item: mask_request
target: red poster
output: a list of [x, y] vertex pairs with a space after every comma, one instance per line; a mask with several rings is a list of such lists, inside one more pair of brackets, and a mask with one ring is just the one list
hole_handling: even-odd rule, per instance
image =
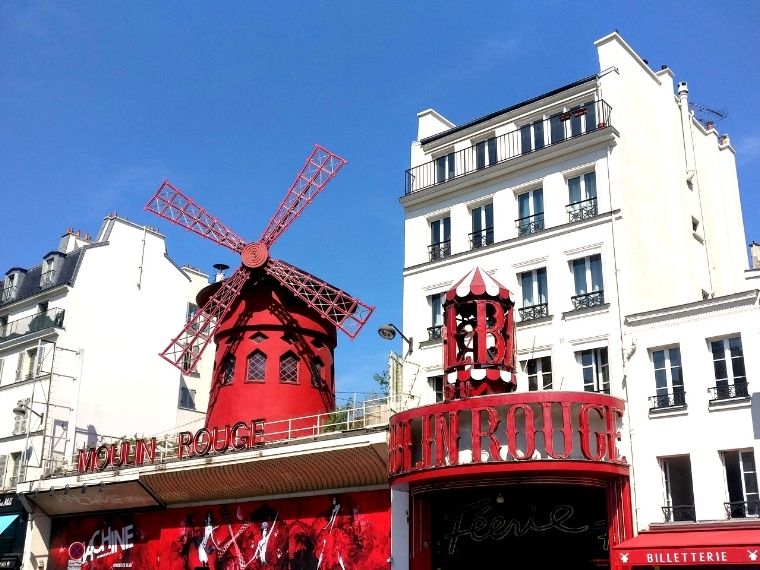
[[390, 496], [387, 490], [256, 502], [235, 503], [130, 514], [114, 514], [54, 520], [53, 525], [49, 569], [115, 570], [121, 568], [145, 570], [193, 570], [200, 568], [219, 570], [273, 569], [290, 570], [312, 570], [387, 569], [390, 552]]

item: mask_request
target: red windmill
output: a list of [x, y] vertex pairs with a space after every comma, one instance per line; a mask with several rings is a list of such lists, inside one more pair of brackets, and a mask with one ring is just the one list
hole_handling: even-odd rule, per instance
[[264, 416], [268, 422], [332, 411], [334, 407], [333, 351], [337, 342], [336, 328], [354, 338], [375, 309], [311, 274], [269, 256], [270, 248], [347, 162], [317, 144], [257, 242], [247, 242], [166, 180], [146, 206], [146, 210], [240, 254], [243, 263], [231, 277], [204, 289], [197, 295], [200, 309], [161, 353], [162, 357], [185, 373], [191, 372], [211, 339], [215, 339], [217, 346], [206, 427], [219, 427]]

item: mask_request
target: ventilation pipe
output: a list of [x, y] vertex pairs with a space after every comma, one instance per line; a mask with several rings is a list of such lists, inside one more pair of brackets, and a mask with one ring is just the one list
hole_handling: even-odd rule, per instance
[[686, 164], [686, 179], [687, 183], [691, 183], [695, 175], [695, 158], [691, 125], [691, 117], [688, 106], [688, 87], [686, 82], [678, 82], [678, 95], [681, 114], [681, 121]]

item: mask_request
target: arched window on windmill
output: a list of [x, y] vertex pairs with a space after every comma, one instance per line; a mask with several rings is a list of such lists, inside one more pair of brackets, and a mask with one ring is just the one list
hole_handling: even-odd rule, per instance
[[288, 350], [280, 359], [280, 382], [285, 383], [298, 383], [298, 357], [292, 352]]
[[267, 358], [263, 352], [257, 349], [250, 354], [247, 359], [246, 382], [264, 382], [265, 378]]
[[233, 383], [236, 360], [234, 354], [227, 354], [223, 359], [221, 369], [221, 374], [220, 383], [223, 385], [229, 385]]
[[313, 357], [311, 364], [311, 381], [313, 386], [317, 388], [322, 388], [325, 382], [324, 375], [324, 364], [322, 360], [318, 357]]

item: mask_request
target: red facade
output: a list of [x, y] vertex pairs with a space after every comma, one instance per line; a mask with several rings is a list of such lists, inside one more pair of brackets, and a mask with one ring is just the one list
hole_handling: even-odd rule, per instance
[[387, 567], [390, 554], [390, 502], [388, 490], [254, 502], [234, 503], [157, 511], [56, 519], [53, 524], [49, 565], [49, 570], [66, 570], [74, 567], [86, 570], [109, 570], [121, 568], [140, 570], [191, 570], [205, 567], [218, 570], [272, 569], [293, 570], [318, 568], [326, 570], [358, 569], [373, 570]]

